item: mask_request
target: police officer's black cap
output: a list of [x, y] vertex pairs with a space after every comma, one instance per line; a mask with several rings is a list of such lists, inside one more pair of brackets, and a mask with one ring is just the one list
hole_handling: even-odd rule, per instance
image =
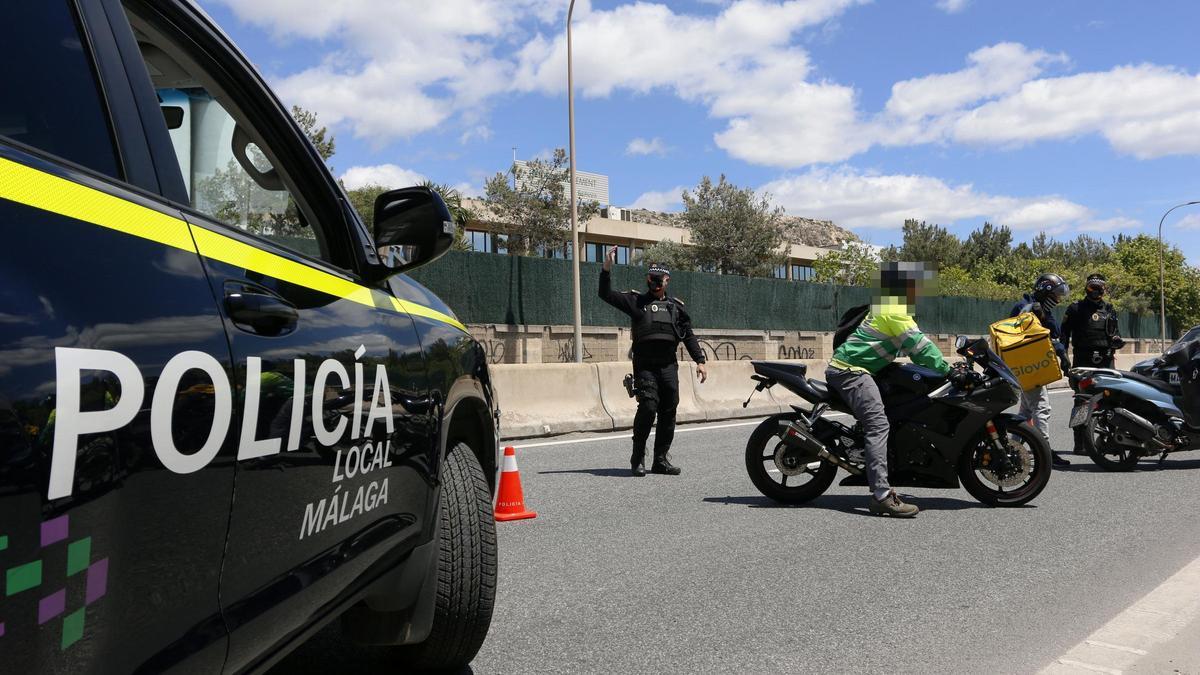
[[665, 265], [657, 264], [651, 264], [648, 270], [648, 275], [655, 276], [670, 276], [670, 271]]

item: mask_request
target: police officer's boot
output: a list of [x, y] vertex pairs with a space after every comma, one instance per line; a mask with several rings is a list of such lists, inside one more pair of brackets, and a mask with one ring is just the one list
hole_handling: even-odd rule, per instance
[[651, 472], [656, 474], [673, 475], [680, 475], [681, 469], [671, 464], [666, 454], [662, 455], [656, 455], [651, 467]]
[[632, 476], [637, 477], [644, 477], [646, 474], [644, 463], [644, 451], [640, 453], [635, 450], [631, 457], [631, 466]]

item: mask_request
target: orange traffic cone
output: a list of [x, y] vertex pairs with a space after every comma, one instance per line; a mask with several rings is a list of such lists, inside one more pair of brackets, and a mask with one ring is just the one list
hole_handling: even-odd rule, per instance
[[515, 450], [511, 445], [504, 449], [504, 458], [495, 512], [495, 521], [506, 521], [535, 518], [536, 512], [526, 511], [519, 473], [515, 457]]

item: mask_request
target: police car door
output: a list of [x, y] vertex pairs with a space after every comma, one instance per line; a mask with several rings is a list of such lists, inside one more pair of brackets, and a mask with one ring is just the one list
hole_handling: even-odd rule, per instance
[[352, 596], [350, 592], [381, 570], [380, 559], [414, 543], [431, 489], [423, 457], [430, 447], [428, 430], [413, 419], [431, 412], [425, 389], [425, 366], [413, 322], [385, 290], [364, 287], [355, 276], [348, 206], [318, 157], [257, 76], [216, 30], [183, 6], [125, 3], [158, 98], [182, 111], [180, 123], [170, 133], [191, 201], [186, 211], [215, 296], [220, 300], [236, 370], [236, 409], [240, 416], [235, 497], [221, 587], [225, 619], [232, 632], [227, 670], [255, 667], [256, 657], [280, 647]]
[[223, 325], [185, 221], [160, 195], [173, 189], [158, 176], [148, 145], [168, 138], [144, 131], [146, 119], [164, 125], [158, 102], [133, 97], [119, 54], [120, 38], [111, 31], [99, 1], [40, 0], [0, 3], [0, 179], [0, 563], [6, 588], [0, 599], [0, 670], [7, 673], [164, 671], [183, 663], [199, 672], [220, 669], [228, 645], [219, 606], [219, 572], [226, 539], [233, 483], [231, 366]]

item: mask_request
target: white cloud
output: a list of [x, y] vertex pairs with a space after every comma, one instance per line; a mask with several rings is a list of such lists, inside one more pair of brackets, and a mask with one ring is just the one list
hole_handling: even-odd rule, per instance
[[762, 187], [792, 214], [832, 220], [843, 226], [866, 228], [899, 228], [905, 219], [912, 218], [945, 224], [968, 219], [982, 218], [1017, 229], [1035, 229], [1058, 231], [1077, 224], [1092, 214], [1086, 207], [1058, 196], [1019, 197], [989, 194], [975, 189], [971, 184], [952, 185], [932, 176], [866, 173], [847, 167], [830, 169], [813, 169], [801, 174], [784, 177]]
[[662, 138], [656, 137], [648, 140], [640, 137], [636, 137], [629, 142], [624, 153], [628, 155], [649, 155], [666, 156], [668, 149]]
[[1077, 229], [1082, 232], [1103, 233], [1128, 233], [1133, 230], [1139, 229], [1143, 227], [1143, 223], [1135, 219], [1124, 216], [1116, 216], [1111, 218], [1087, 221], [1080, 224]]
[[1164, 232], [1171, 229], [1186, 230], [1200, 230], [1200, 213], [1192, 213], [1185, 216], [1173, 225], [1168, 224], [1164, 224]]
[[969, 3], [969, 0], [937, 0], [934, 5], [942, 11], [951, 14], [958, 13], [964, 10]]
[[341, 178], [347, 189], [355, 189], [370, 185], [378, 185], [388, 188], [400, 188], [419, 184], [425, 180], [424, 176], [417, 172], [390, 163], [371, 166], [357, 166], [349, 168], [342, 174]]
[[[855, 91], [835, 83], [806, 81], [812, 68], [806, 51], [792, 44], [797, 32], [829, 21], [863, 0], [797, 0], [774, 3], [763, 0], [740, 0], [712, 17], [681, 14], [662, 4], [636, 3], [578, 16], [574, 32], [574, 66], [577, 85], [584, 95], [602, 97], [620, 89], [640, 93], [664, 90], [684, 100], [706, 105], [714, 117], [730, 120], [726, 130], [716, 135], [716, 144], [734, 156], [756, 163], [784, 166], [843, 159], [870, 146], [846, 142], [855, 135]], [[565, 38], [537, 36], [519, 51], [515, 80], [518, 90], [556, 94], [565, 89]]]
[[630, 208], [646, 209], [651, 211], [668, 212], [677, 211], [682, 208], [681, 194], [689, 188], [685, 186], [678, 186], [664, 191], [649, 191], [642, 194], [631, 204]]

